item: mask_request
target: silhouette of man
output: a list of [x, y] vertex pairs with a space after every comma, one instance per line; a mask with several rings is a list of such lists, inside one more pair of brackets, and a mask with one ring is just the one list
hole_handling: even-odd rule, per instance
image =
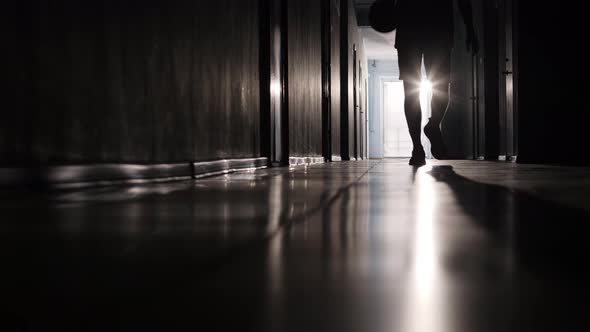
[[[432, 85], [432, 115], [424, 129], [425, 134], [431, 142], [431, 151], [433, 156], [438, 159], [447, 159], [447, 152], [440, 129], [440, 125], [443, 119], [449, 104], [449, 96], [451, 68], [451, 54], [454, 43], [454, 35], [453, 0], [397, 0], [396, 5], [398, 22], [395, 47], [398, 51], [399, 58], [400, 80], [404, 82], [405, 102], [404, 106], [406, 118], [413, 145], [413, 150], [410, 165], [420, 166], [425, 164], [425, 154], [421, 141], [421, 112], [419, 95], [421, 79], [421, 67], [423, 59], [427, 77]], [[470, 0], [456, 0], [467, 31], [467, 49], [474, 54], [478, 52], [479, 46], [474, 29], [472, 13], [472, 6]]]

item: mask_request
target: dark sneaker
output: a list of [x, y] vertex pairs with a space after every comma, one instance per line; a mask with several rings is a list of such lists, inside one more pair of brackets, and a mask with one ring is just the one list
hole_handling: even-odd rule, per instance
[[414, 166], [422, 166], [426, 164], [425, 158], [425, 154], [424, 150], [422, 148], [418, 149], [414, 149], [412, 153], [412, 157], [410, 158], [409, 165]]
[[439, 127], [434, 125], [429, 122], [424, 128], [424, 132], [431, 144], [431, 150], [432, 154], [436, 159], [441, 160], [447, 159], [448, 155], [446, 147]]

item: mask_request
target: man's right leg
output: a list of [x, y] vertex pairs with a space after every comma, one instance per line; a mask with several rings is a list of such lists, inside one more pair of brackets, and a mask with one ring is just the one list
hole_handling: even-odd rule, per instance
[[431, 143], [431, 152], [434, 157], [439, 160], [443, 160], [448, 158], [448, 153], [442, 134], [440, 126], [449, 105], [449, 83], [445, 82], [438, 82], [438, 86], [434, 86], [433, 89], [431, 104], [432, 115], [424, 129], [425, 134]]
[[448, 154], [440, 127], [449, 105], [451, 70], [451, 49], [444, 46], [438, 46], [434, 45], [424, 52], [424, 62], [426, 69], [427, 75], [433, 86], [433, 92], [431, 104], [432, 115], [424, 129], [425, 134], [431, 142], [431, 152], [436, 159], [448, 159]]

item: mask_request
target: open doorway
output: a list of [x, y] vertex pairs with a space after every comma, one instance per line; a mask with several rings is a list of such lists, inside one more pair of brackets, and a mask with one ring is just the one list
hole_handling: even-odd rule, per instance
[[406, 157], [411, 156], [412, 148], [412, 143], [405, 120], [404, 109], [404, 97], [403, 82], [399, 81], [385, 81], [382, 86], [383, 92], [383, 111], [384, 115], [383, 128], [383, 149], [385, 158]]
[[[413, 147], [406, 121], [404, 110], [404, 90], [402, 81], [384, 81], [382, 85], [382, 91], [383, 100], [382, 104], [383, 116], [383, 158], [407, 158], [411, 157]], [[421, 85], [420, 92], [420, 101], [422, 113], [422, 128], [426, 125], [431, 114], [431, 107], [432, 91], [431, 84], [424, 78]], [[428, 159], [432, 158], [430, 151], [430, 143], [423, 132], [421, 139]]]

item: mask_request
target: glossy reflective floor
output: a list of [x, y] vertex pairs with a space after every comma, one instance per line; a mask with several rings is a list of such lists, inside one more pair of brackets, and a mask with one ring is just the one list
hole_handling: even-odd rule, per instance
[[192, 181], [28, 195], [3, 193], [0, 205], [1, 314], [0, 330], [29, 331], [383, 331], [433, 332], [512, 331], [590, 331], [590, 273], [586, 271], [590, 260], [590, 169], [483, 162], [433, 162], [417, 170], [408, 166], [406, 160], [373, 161], [336, 163], [303, 168], [276, 168]]

